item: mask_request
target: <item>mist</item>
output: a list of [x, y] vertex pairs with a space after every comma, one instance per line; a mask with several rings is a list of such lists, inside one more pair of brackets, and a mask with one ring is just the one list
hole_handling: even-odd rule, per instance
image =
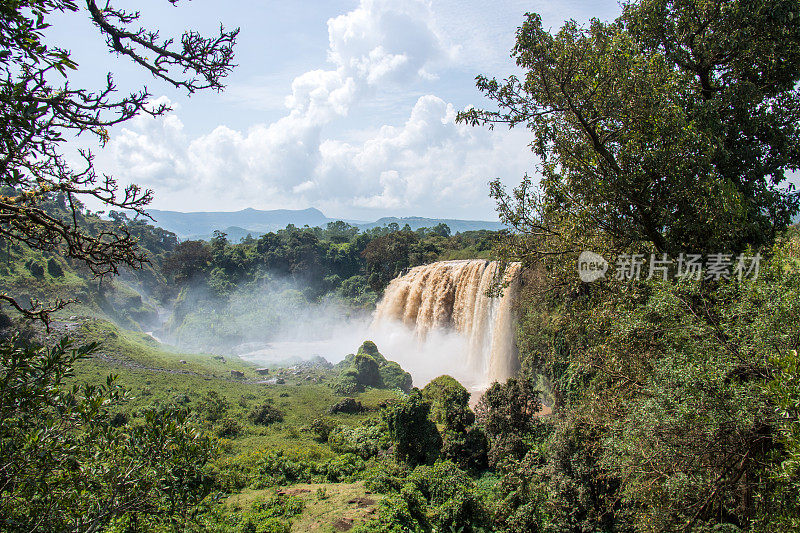
[[[491, 298], [487, 294], [498, 268], [497, 263], [483, 260], [438, 262], [418, 267], [392, 281], [375, 311], [356, 308], [332, 291], [314, 300], [305, 284], [286, 278], [272, 277], [230, 289], [223, 296], [204, 285], [186, 287], [178, 297], [169, 318], [158, 333], [165, 341], [181, 349], [199, 352], [235, 355], [259, 365], [284, 365], [319, 357], [336, 364], [355, 351], [366, 340], [372, 340], [387, 359], [395, 361], [413, 376], [415, 386], [423, 386], [438, 375], [450, 374], [472, 391], [485, 389], [491, 381], [505, 378], [516, 371], [516, 348], [513, 342], [513, 320], [508, 316], [515, 287], [503, 297]], [[509, 270], [516, 277], [518, 267]]]

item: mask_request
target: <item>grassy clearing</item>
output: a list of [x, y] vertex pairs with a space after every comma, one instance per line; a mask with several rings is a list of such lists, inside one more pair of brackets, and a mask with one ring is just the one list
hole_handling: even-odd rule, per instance
[[292, 523], [292, 532], [320, 532], [343, 531], [359, 523], [364, 522], [374, 515], [376, 504], [384, 497], [379, 494], [374, 494], [365, 489], [363, 481], [354, 483], [337, 483], [297, 484], [285, 487], [262, 490], [247, 490], [227, 498], [225, 505], [234, 510], [244, 510], [250, 508], [255, 504], [279, 493], [302, 499], [304, 504], [303, 512]]

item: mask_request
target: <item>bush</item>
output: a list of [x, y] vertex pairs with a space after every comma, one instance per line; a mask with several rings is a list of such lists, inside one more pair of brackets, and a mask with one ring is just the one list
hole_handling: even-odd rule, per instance
[[198, 402], [196, 406], [196, 410], [203, 415], [205, 419], [211, 422], [215, 422], [221, 419], [227, 411], [230, 405], [224, 396], [220, 396], [216, 390], [209, 390]]
[[341, 373], [333, 386], [335, 392], [340, 395], [347, 395], [356, 394], [364, 391], [364, 385], [359, 381], [357, 372], [353, 369], [347, 369]]
[[311, 430], [315, 435], [316, 440], [323, 443], [328, 441], [329, 435], [334, 427], [331, 422], [323, 418], [316, 418], [312, 423], [310, 427]]
[[53, 277], [63, 277], [63, 270], [61, 266], [54, 258], [50, 258], [47, 263], [47, 270], [49, 274]]
[[253, 503], [252, 509], [243, 516], [238, 530], [242, 533], [289, 533], [291, 529], [291, 519], [303, 512], [304, 505], [303, 500], [292, 496], [276, 495], [262, 502]]
[[248, 416], [249, 419], [255, 424], [266, 426], [275, 422], [282, 422], [284, 418], [284, 413], [279, 409], [270, 403], [265, 403], [260, 406], [252, 410]]
[[376, 345], [373, 341], [367, 340], [362, 343], [357, 352], [357, 353], [369, 355], [373, 359], [380, 365], [384, 365], [388, 362], [384, 356], [380, 353]]
[[487, 515], [484, 502], [478, 493], [474, 481], [463, 471], [450, 461], [441, 461], [432, 466], [418, 466], [409, 478], [429, 503], [428, 516], [435, 529], [443, 531], [457, 531], [470, 532], [480, 530]]
[[353, 453], [345, 453], [345, 454], [337, 456], [324, 463], [324, 471], [327, 481], [332, 483], [345, 482], [350, 483], [356, 481], [360, 478], [360, 473], [364, 471], [365, 467], [364, 459]]
[[233, 438], [237, 437], [240, 433], [242, 429], [241, 424], [236, 420], [232, 418], [226, 418], [222, 420], [220, 427], [217, 430], [217, 435], [221, 438]]
[[462, 431], [474, 422], [474, 415], [469, 406], [470, 393], [456, 380], [447, 374], [436, 378], [422, 389], [422, 394], [425, 399], [431, 402], [431, 411], [432, 417], [436, 422], [443, 423], [448, 430]]
[[28, 266], [29, 271], [34, 277], [38, 278], [42, 278], [44, 275], [44, 267], [40, 264], [38, 262], [32, 261]]
[[432, 463], [438, 455], [442, 444], [441, 437], [434, 423], [428, 419], [431, 404], [424, 399], [419, 389], [414, 388], [406, 400], [390, 406], [383, 411], [383, 417], [388, 427], [389, 436], [395, 444], [398, 458], [412, 465]]
[[350, 414], [355, 414], [360, 413], [364, 410], [362, 404], [353, 398], [344, 398], [329, 408], [328, 411], [331, 414], [343, 413]]
[[342, 425], [335, 427], [330, 433], [328, 437], [328, 442], [332, 449], [339, 453], [351, 453], [356, 454], [362, 458], [367, 459], [376, 455], [383, 448], [387, 448], [386, 436], [381, 425], [375, 422], [368, 422], [361, 426], [353, 427]]
[[294, 459], [284, 456], [282, 451], [271, 451], [263, 455], [253, 469], [253, 474], [255, 477], [252, 488], [261, 489], [277, 485], [285, 485], [298, 482], [310, 482], [312, 478], [313, 463], [300, 459]]

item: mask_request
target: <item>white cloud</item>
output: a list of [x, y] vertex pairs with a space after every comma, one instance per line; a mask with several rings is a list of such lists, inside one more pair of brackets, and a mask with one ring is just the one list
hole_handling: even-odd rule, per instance
[[175, 112], [157, 119], [139, 118], [114, 135], [104, 159], [119, 177], [156, 189], [156, 208], [192, 205], [192, 209], [236, 209], [249, 206], [262, 208], [318, 206], [331, 216], [354, 217], [391, 209], [392, 213], [483, 218], [493, 216], [486, 183], [491, 178], [504, 176], [515, 182], [530, 166], [531, 157], [524, 132], [492, 132], [456, 124], [454, 107], [435, 95], [419, 96], [403, 123], [379, 125], [372, 116], [370, 134], [363, 131], [347, 142], [328, 133], [331, 125], [351, 116], [358, 103], [391, 85], [398, 86], [435, 77], [437, 69], [453, 59], [458, 49], [446, 43], [434, 25], [430, 4], [421, 0], [402, 3], [385, 0], [362, 0], [357, 9], [328, 21], [329, 47], [327, 56], [336, 68], [311, 70], [295, 78], [285, 102], [287, 114], [270, 124], [257, 124], [243, 131], [220, 125], [207, 134], [188, 136]]
[[113, 151], [121, 167], [130, 169], [129, 176], [157, 189], [158, 197], [169, 203], [182, 194], [203, 200], [202, 209], [225, 209], [245, 205], [265, 208], [319, 206], [333, 215], [355, 217], [361, 213], [384, 210], [405, 214], [452, 216], [476, 210], [482, 218], [491, 214], [486, 183], [491, 178], [503, 176], [515, 181], [530, 168], [532, 154], [526, 149], [527, 137], [524, 132], [489, 131], [456, 124], [454, 107], [435, 96], [427, 95], [419, 98], [403, 125], [382, 125], [374, 135], [360, 142], [350, 143], [334, 139], [321, 139], [319, 127], [301, 118], [289, 116], [268, 126], [256, 126], [244, 133], [220, 126], [208, 134], [192, 140], [186, 140], [179, 120], [174, 116], [139, 124], [139, 131], [127, 130], [113, 142]]

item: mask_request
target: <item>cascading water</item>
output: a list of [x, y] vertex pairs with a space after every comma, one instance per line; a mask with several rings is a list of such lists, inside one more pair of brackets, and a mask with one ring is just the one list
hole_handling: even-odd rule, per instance
[[496, 380], [503, 381], [515, 374], [519, 367], [515, 336], [515, 321], [513, 302], [519, 292], [520, 264], [511, 263], [502, 274], [505, 286], [501, 297], [486, 296], [496, 278], [500, 264], [495, 261], [471, 260], [438, 262], [413, 268], [408, 273], [393, 280], [387, 288], [383, 298], [378, 305], [373, 320], [373, 329], [400, 322], [413, 332], [420, 343], [425, 344], [430, 336], [443, 332], [454, 331], [464, 340], [458, 344], [449, 344], [447, 348], [461, 351], [453, 361], [462, 366], [449, 373], [468, 379], [472, 388], [479, 388]]

